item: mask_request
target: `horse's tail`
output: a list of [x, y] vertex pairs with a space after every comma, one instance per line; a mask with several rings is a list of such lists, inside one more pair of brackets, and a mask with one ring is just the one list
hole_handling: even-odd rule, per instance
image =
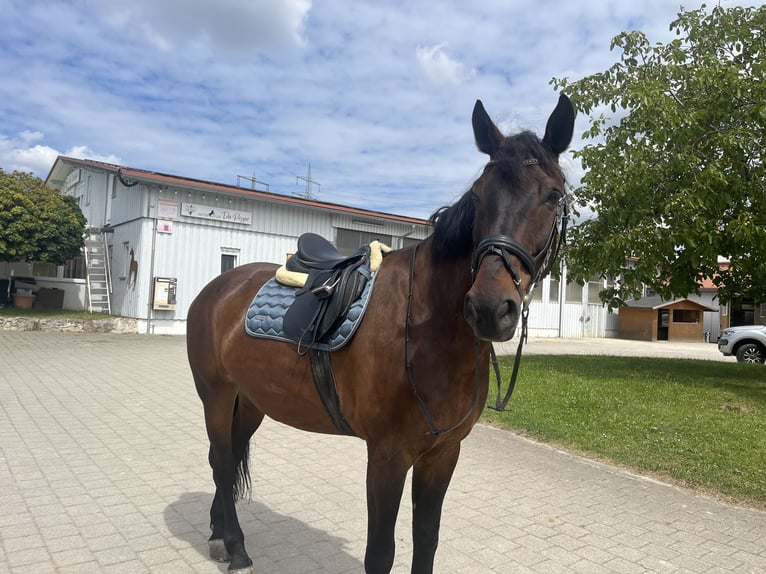
[[250, 442], [249, 440], [252, 433], [246, 435], [243, 430], [246, 426], [243, 416], [243, 410], [240, 404], [241, 398], [237, 396], [234, 408], [232, 426], [232, 442], [233, 450], [237, 464], [234, 475], [233, 495], [235, 500], [240, 500], [250, 496], [251, 488], [251, 481], [249, 469]]

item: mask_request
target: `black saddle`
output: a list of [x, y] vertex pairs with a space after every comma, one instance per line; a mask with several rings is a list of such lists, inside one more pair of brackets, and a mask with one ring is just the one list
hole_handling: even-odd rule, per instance
[[306, 273], [310, 273], [313, 270], [322, 270], [331, 269], [343, 265], [345, 260], [356, 257], [357, 253], [349, 257], [344, 257], [326, 238], [314, 233], [304, 233], [299, 238], [297, 242], [297, 252], [287, 261], [286, 266], [288, 270]]
[[299, 237], [296, 252], [286, 263], [286, 269], [309, 274], [304, 287], [300, 288], [292, 304], [287, 311], [283, 320], [283, 329], [286, 335], [298, 343], [300, 348], [310, 349], [314, 343], [325, 341], [346, 316], [352, 304], [361, 294], [371, 274], [369, 269], [370, 251], [369, 246], [364, 246], [348, 257], [343, 257], [328, 240], [314, 233], [305, 233]]

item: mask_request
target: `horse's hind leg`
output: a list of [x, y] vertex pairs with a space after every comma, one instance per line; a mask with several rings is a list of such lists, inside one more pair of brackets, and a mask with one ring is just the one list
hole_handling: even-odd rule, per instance
[[394, 530], [406, 476], [411, 464], [408, 458], [399, 453], [391, 453], [383, 452], [384, 449], [375, 449], [368, 446], [367, 484], [368, 534], [364, 565], [366, 574], [388, 574], [393, 566], [395, 547]]
[[[234, 454], [235, 466], [235, 474], [234, 497], [235, 501], [244, 496], [249, 487], [249, 449], [250, 439], [262, 422], [264, 415], [253, 406], [246, 398], [239, 396], [235, 404], [232, 425], [232, 450]], [[224, 543], [224, 525], [223, 502], [221, 491], [218, 487], [210, 509], [210, 525], [212, 533], [209, 540], [210, 554], [211, 558], [220, 562], [228, 562], [230, 558]]]
[[413, 547], [412, 574], [432, 574], [434, 558], [438, 543], [443, 501], [457, 462], [460, 450], [460, 442], [442, 444], [425, 454], [415, 462], [412, 481], [413, 521]]
[[250, 438], [262, 421], [264, 415], [259, 412], [245, 399], [237, 398], [235, 394], [223, 391], [208, 394], [204, 400], [205, 418], [210, 444], [209, 459], [216, 487], [216, 493], [210, 510], [212, 534], [210, 541], [211, 558], [223, 561], [230, 560], [229, 571], [250, 571], [252, 563], [245, 549], [244, 536], [238, 521], [235, 505], [235, 494], [247, 486], [246, 474], [248, 459], [248, 444]]

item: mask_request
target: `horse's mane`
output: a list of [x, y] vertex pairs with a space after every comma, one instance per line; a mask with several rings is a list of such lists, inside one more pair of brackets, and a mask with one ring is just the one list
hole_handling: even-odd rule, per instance
[[472, 235], [475, 206], [471, 190], [467, 190], [457, 202], [449, 206], [444, 206], [440, 208], [430, 216], [429, 220], [435, 228], [432, 237], [432, 255], [435, 260], [441, 260], [452, 257], [458, 257], [468, 254], [472, 248]]
[[[430, 216], [429, 220], [434, 227], [432, 247], [432, 255], [435, 260], [459, 257], [469, 254], [473, 247], [473, 224], [475, 212], [472, 186], [458, 201], [451, 205], [441, 207]], [[525, 168], [525, 160], [534, 159], [543, 170], [550, 173], [562, 173], [555, 154], [531, 131], [524, 131], [513, 136], [506, 137], [492, 158], [501, 168], [503, 176], [509, 186], [518, 185], [520, 172]]]

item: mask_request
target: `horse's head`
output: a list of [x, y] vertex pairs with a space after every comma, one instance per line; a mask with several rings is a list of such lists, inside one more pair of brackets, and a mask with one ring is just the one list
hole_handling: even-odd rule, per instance
[[473, 201], [473, 222], [472, 287], [464, 298], [464, 317], [478, 338], [491, 341], [503, 341], [513, 337], [520, 315], [526, 307], [528, 294], [535, 284], [549, 272], [564, 235], [566, 220], [565, 180], [557, 158], [569, 145], [573, 134], [575, 114], [572, 104], [566, 96], [561, 95], [558, 104], [548, 120], [543, 140], [528, 131], [509, 137], [503, 136], [487, 114], [481, 102], [477, 101], [473, 113], [473, 129], [478, 149], [489, 156], [490, 160], [469, 192]]

